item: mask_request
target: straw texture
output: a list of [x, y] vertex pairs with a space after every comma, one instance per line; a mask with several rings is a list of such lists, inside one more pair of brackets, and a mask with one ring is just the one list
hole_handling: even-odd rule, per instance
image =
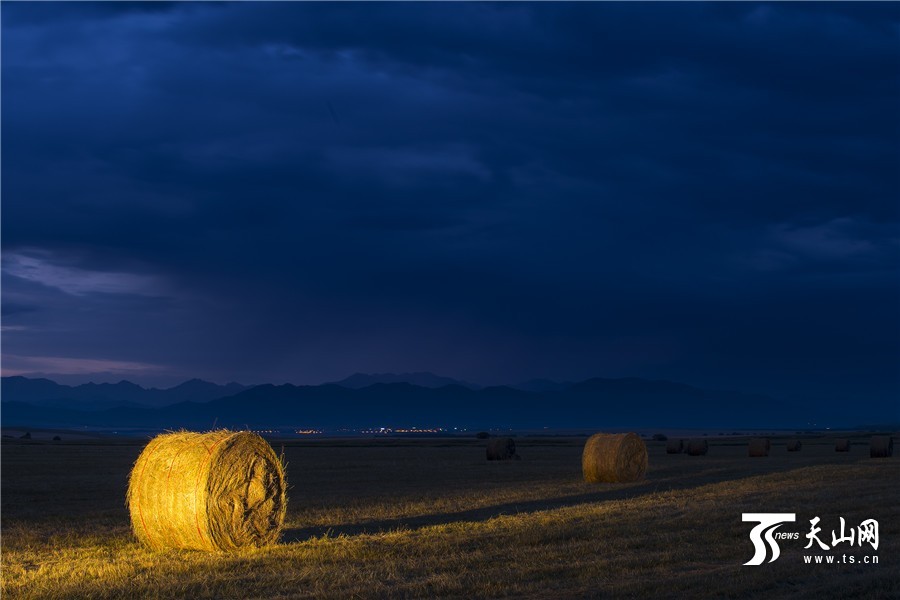
[[893, 453], [893, 443], [892, 436], [872, 436], [870, 443], [870, 458], [880, 458], [891, 457]]
[[488, 441], [486, 449], [486, 457], [488, 461], [499, 460], [516, 460], [521, 459], [516, 452], [516, 448], [514, 440], [508, 437], [502, 438], [495, 438]]
[[691, 456], [697, 456], [706, 455], [708, 451], [708, 442], [704, 439], [693, 439], [688, 442], [686, 450], [686, 453]]
[[748, 453], [750, 457], [767, 457], [770, 449], [770, 442], [769, 438], [753, 438], [749, 441], [748, 448]]
[[178, 432], [163, 434], [152, 439], [139, 456], [130, 474], [127, 501], [135, 536], [153, 550], [176, 548], [216, 551], [265, 546], [278, 540], [286, 509], [286, 483], [283, 465], [269, 444], [253, 432], [220, 430], [206, 433]]
[[633, 482], [641, 479], [646, 471], [648, 463], [648, 454], [646, 446], [642, 439], [636, 433], [616, 434], [597, 433], [588, 439], [583, 450], [582, 461], [583, 475], [586, 482]]

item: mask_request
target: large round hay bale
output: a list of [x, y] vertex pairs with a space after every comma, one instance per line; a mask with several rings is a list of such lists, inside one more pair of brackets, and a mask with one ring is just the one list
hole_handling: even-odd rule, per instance
[[691, 456], [697, 456], [706, 455], [708, 451], [708, 442], [704, 439], [692, 439], [687, 443], [686, 453]]
[[268, 545], [278, 539], [286, 511], [286, 481], [282, 463], [271, 447], [262, 437], [247, 431], [237, 432], [221, 430], [207, 433], [181, 432], [162, 434], [152, 439], [139, 456], [130, 475], [127, 499], [133, 529], [138, 539], [152, 549], [182, 548], [215, 551]]
[[835, 443], [835, 452], [850, 452], [850, 440], [845, 438], [841, 439], [837, 439]]
[[636, 433], [614, 434], [599, 433], [590, 437], [585, 444], [582, 457], [583, 476], [586, 482], [629, 482], [636, 481], [642, 478], [647, 468], [648, 462], [648, 453], [645, 443]]
[[795, 439], [787, 441], [787, 451], [792, 452], [796, 452], [801, 450], [802, 444], [800, 440]]
[[870, 458], [887, 457], [891, 457], [893, 452], [893, 443], [892, 436], [886, 435], [882, 436], [872, 436], [870, 443]]
[[678, 454], [682, 452], [684, 448], [684, 444], [683, 440], [674, 438], [667, 441], [666, 450], [667, 454]]
[[751, 438], [748, 445], [748, 452], [750, 457], [767, 457], [770, 449], [770, 442], [769, 438]]
[[488, 461], [499, 460], [515, 460], [520, 458], [516, 453], [516, 448], [514, 440], [508, 437], [502, 438], [493, 438], [488, 441], [486, 449], [486, 457]]

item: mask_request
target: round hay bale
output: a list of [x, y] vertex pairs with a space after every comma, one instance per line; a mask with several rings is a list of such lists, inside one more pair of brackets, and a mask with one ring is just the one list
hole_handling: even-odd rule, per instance
[[706, 455], [708, 452], [708, 442], [704, 439], [693, 439], [688, 442], [686, 449], [686, 453], [691, 456], [697, 456]]
[[260, 436], [247, 431], [238, 432], [220, 430], [206, 433], [178, 432], [159, 435], [151, 440], [137, 459], [130, 475], [127, 502], [135, 535], [144, 544], [154, 550], [177, 548], [213, 551], [265, 546], [278, 540], [286, 509], [286, 483], [283, 465], [269, 444]]
[[835, 445], [835, 452], [850, 452], [850, 440], [845, 438], [841, 439], [837, 439]]
[[667, 441], [668, 439], [666, 435], [661, 433], [657, 433], [652, 436], [652, 440], [655, 441]]
[[787, 442], [787, 451], [792, 452], [796, 452], [801, 450], [802, 444], [800, 440], [793, 439]]
[[590, 437], [585, 444], [582, 457], [583, 474], [585, 481], [593, 483], [600, 482], [633, 482], [641, 479], [646, 471], [648, 463], [648, 452], [644, 442], [636, 433], [614, 434], [599, 433]]
[[683, 440], [679, 439], [669, 439], [666, 446], [666, 450], [667, 454], [677, 454], [682, 453], [684, 449], [684, 445]]
[[872, 436], [870, 443], [870, 457], [872, 458], [891, 457], [893, 452], [893, 441], [892, 436], [886, 435], [884, 436]]
[[753, 438], [749, 440], [748, 451], [750, 457], [767, 457], [770, 449], [770, 442], [769, 438]]
[[482, 431], [477, 433], [476, 433], [475, 437], [477, 438], [475, 439], [486, 439], [490, 438], [490, 434], [488, 432]]
[[489, 441], [486, 448], [486, 457], [488, 461], [497, 460], [516, 460], [521, 458], [516, 453], [516, 449], [514, 439], [507, 437], [502, 438], [494, 438]]

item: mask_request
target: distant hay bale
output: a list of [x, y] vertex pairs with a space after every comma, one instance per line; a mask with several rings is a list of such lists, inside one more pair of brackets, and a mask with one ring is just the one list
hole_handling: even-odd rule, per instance
[[29, 432], [25, 432], [24, 434], [20, 436], [20, 439], [26, 439], [30, 440], [32, 437], [31, 433]]
[[52, 441], [61, 441], [61, 437], [57, 435], [52, 438]]
[[667, 441], [667, 438], [668, 439], [666, 435], [661, 433], [657, 433], [652, 436], [652, 440], [655, 441]]
[[887, 436], [872, 436], [870, 443], [870, 458], [876, 458], [891, 457], [893, 452], [893, 441], [892, 436], [885, 435]]
[[796, 452], [801, 450], [802, 444], [800, 440], [793, 439], [787, 442], [787, 451], [792, 452]]
[[593, 483], [600, 482], [631, 482], [639, 480], [643, 477], [648, 465], [648, 452], [644, 442], [636, 433], [614, 434], [599, 433], [590, 437], [585, 444], [582, 457], [583, 474], [585, 481]]
[[268, 545], [278, 539], [286, 511], [286, 481], [282, 463], [269, 444], [261, 437], [248, 431], [220, 430], [206, 433], [182, 432], [162, 434], [152, 439], [139, 456], [131, 472], [127, 496], [127, 503], [135, 536], [153, 550], [176, 548], [215, 551]]
[[704, 439], [692, 439], [687, 444], [686, 453], [691, 456], [697, 456], [706, 455], [708, 452], [708, 442]]
[[835, 452], [850, 452], [850, 440], [845, 438], [841, 439], [837, 439], [835, 445]]
[[674, 438], [668, 440], [666, 447], [667, 454], [678, 454], [683, 452], [684, 448], [684, 444], [683, 440]]
[[488, 461], [501, 460], [516, 460], [520, 459], [516, 452], [515, 441], [511, 438], [506, 437], [502, 438], [494, 438], [489, 441], [486, 448], [486, 457]]
[[767, 457], [770, 449], [770, 442], [769, 438], [753, 438], [749, 440], [748, 449], [748, 453], [750, 457]]
[[486, 439], [490, 438], [490, 434], [488, 432], [482, 431], [475, 434], [476, 439]]

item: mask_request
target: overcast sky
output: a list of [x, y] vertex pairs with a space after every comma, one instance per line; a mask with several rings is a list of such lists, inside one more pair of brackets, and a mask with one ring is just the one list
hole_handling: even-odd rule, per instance
[[482, 383], [516, 382], [532, 378], [647, 377], [835, 402], [870, 400], [898, 411], [900, 352], [900, 4], [756, 4], [580, 4], [2, 3], [2, 275], [4, 375], [42, 373], [66, 381], [126, 379], [161, 386], [195, 376], [215, 381], [318, 383], [361, 372], [429, 371]]

